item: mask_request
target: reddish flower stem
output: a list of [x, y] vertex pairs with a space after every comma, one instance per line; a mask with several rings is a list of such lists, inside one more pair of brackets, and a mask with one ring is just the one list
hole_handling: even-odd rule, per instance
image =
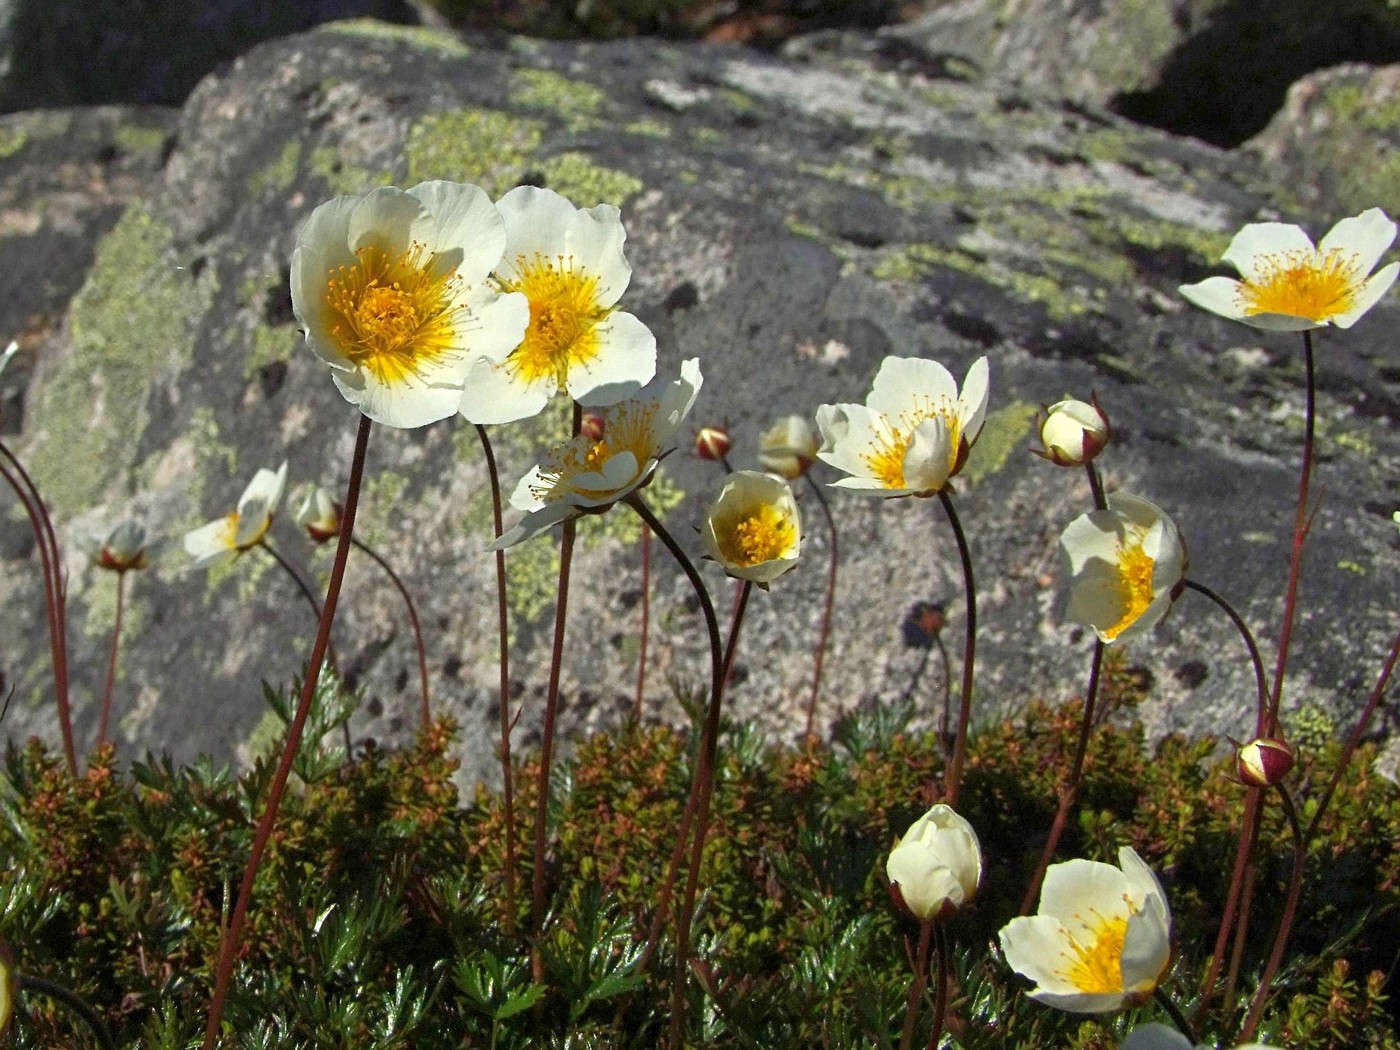
[[941, 926], [937, 926], [935, 933], [935, 951], [937, 967], [934, 1015], [926, 1050], [936, 1050], [943, 1032], [948, 1002], [950, 946], [946, 930]]
[[431, 725], [430, 692], [425, 647], [419, 619], [411, 595], [403, 581], [384, 558], [369, 546], [358, 539], [352, 538], [352, 544], [377, 564], [386, 574], [399, 592], [405, 604], [415, 638], [419, 670], [421, 699], [420, 714], [422, 729], [427, 730]]
[[632, 716], [634, 722], [640, 723], [643, 712], [649, 633], [650, 607], [651, 529], [644, 523], [641, 527], [640, 545], [641, 549], [641, 579], [639, 647], [634, 706]]
[[1204, 596], [1213, 602], [1223, 611], [1236, 627], [1248, 651], [1255, 674], [1257, 694], [1256, 736], [1263, 736], [1268, 717], [1270, 697], [1261, 655], [1252, 633], [1240, 615], [1224, 598], [1208, 587], [1188, 578], [1184, 580], [1184, 586]]
[[1306, 854], [1306, 841], [1293, 800], [1286, 786], [1281, 782], [1275, 785], [1294, 839], [1293, 868], [1286, 893], [1284, 909], [1279, 921], [1271, 952], [1239, 1038], [1244, 1043], [1252, 1042], [1260, 1021], [1272, 982], [1280, 966], [1300, 898]]
[[1262, 794], [1261, 788], [1251, 787], [1246, 790], [1246, 798], [1230, 885], [1226, 895], [1225, 905], [1207, 972], [1203, 981], [1199, 1004], [1193, 1016], [1196, 1025], [1200, 1023], [1208, 1010], [1238, 911], [1248, 868], [1248, 863], [1257, 842]]
[[121, 628], [123, 615], [125, 571], [118, 571], [117, 576], [116, 608], [109, 650], [108, 665], [100, 713], [97, 741], [97, 748], [103, 747], [107, 740], [110, 713], [117, 671]]
[[371, 424], [370, 418], [361, 415], [342, 515], [342, 524], [319, 625], [308, 662], [299, 700], [276, 771], [271, 782], [263, 813], [258, 824], [229, 925], [224, 929], [215, 974], [215, 986], [202, 1050], [215, 1050], [220, 1032], [220, 1023], [243, 927], [252, 897], [256, 875], [266, 849], [315, 695], [326, 653], [351, 543]]
[[[517, 877], [515, 852], [516, 832], [510, 736], [514, 723], [510, 710], [509, 635], [505, 550], [496, 550], [495, 555], [497, 594], [498, 641], [500, 677], [498, 702], [500, 729], [499, 756], [502, 768], [502, 797], [505, 825], [505, 929], [508, 934], [514, 932]], [[493, 524], [496, 539], [504, 533], [501, 491], [498, 469], [486, 429], [482, 424], [474, 424], [485, 458], [492, 500]]]
[[968, 727], [970, 720], [975, 654], [976, 618], [976, 591], [969, 546], [949, 492], [945, 489], [937, 493], [955, 537], [963, 571], [966, 606], [965, 640], [963, 658], [961, 699], [952, 760], [949, 765], [945, 785], [945, 802], [956, 809], [966, 756]]
[[824, 661], [830, 631], [839, 560], [839, 544], [835, 521], [828, 501], [819, 485], [807, 474], [807, 481], [818, 502], [826, 523], [829, 540], [829, 557], [825, 596], [817, 643], [813, 651], [813, 678], [807, 706], [804, 734], [804, 738], [812, 736], [820, 691]]
[[905, 1019], [901, 1034], [899, 1050], [910, 1050], [919, 1006], [927, 984], [929, 951], [935, 922], [932, 918], [921, 921], [918, 945], [914, 955], [913, 968], [914, 972], [907, 998]]

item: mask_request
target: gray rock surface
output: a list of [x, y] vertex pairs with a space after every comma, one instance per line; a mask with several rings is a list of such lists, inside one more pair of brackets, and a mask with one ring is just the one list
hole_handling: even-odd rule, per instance
[[[864, 397], [884, 355], [932, 356], [959, 374], [980, 354], [991, 358], [993, 415], [957, 492], [980, 583], [977, 715], [998, 718], [1033, 693], [1061, 699], [1081, 691], [1092, 639], [1062, 622], [1055, 537], [1089, 502], [1082, 478], [1028, 455], [1036, 405], [1097, 389], [1119, 435], [1104, 461], [1110, 483], [1153, 499], [1174, 515], [1192, 550], [1192, 574], [1231, 598], [1271, 651], [1287, 560], [1301, 428], [1301, 356], [1297, 338], [1259, 332], [1196, 312], [1174, 290], [1207, 274], [1239, 224], [1276, 215], [1285, 192], [1256, 161], [1089, 111], [929, 74], [848, 37], [813, 41], [800, 58], [635, 40], [599, 46], [515, 41], [502, 50], [425, 31], [351, 22], [267, 44], [203, 81], [182, 111], [165, 161], [94, 247], [81, 284], [56, 329], [38, 340], [19, 450], [49, 496], [67, 541], [79, 738], [92, 740], [115, 588], [72, 545], [132, 514], [167, 537], [228, 511], [254, 470], [289, 458], [293, 480], [344, 484], [356, 419], [294, 330], [287, 291], [288, 259], [298, 225], [330, 195], [442, 177], [480, 183], [495, 196], [523, 180], [550, 185], [584, 205], [607, 199], [622, 206], [634, 278], [624, 302], [657, 332], [662, 372], [698, 355], [707, 380], [693, 422], [729, 422], [743, 466], [772, 416]], [[1286, 709], [1315, 704], [1343, 718], [1356, 710], [1395, 628], [1400, 375], [1392, 336], [1400, 307], [1393, 294], [1349, 333], [1320, 332], [1320, 503], [1309, 554]], [[259, 682], [288, 683], [309, 649], [313, 620], [287, 580], [257, 551], [223, 575], [188, 572], [177, 553], [132, 581], [118, 702], [120, 748], [244, 759], [271, 738]], [[496, 714], [493, 568], [482, 457], [471, 429], [451, 420], [412, 432], [374, 432], [360, 533], [400, 569], [421, 603], [436, 706], [462, 720], [465, 773], [492, 776]], [[937, 501], [871, 501], [833, 493], [844, 549], [821, 719], [913, 690], [931, 708], [939, 681], [901, 641], [901, 623], [913, 601], [947, 601], [955, 671], [963, 618], [956, 554]], [[563, 690], [568, 733], [614, 724], [632, 704], [639, 608], [636, 526], [619, 509], [586, 524], [574, 578]], [[824, 580], [826, 542], [809, 495], [807, 564], [752, 600], [728, 710], [779, 739], [800, 731]], [[1243, 734], [1251, 718], [1252, 676], [1226, 620], [1191, 594], [1152, 637], [1129, 651], [1154, 682], [1149, 726]], [[372, 564], [353, 562], [335, 635], [342, 663], [364, 694], [355, 735], [402, 740], [416, 721], [416, 661], [398, 597]], [[56, 738], [35, 560], [9, 551], [0, 583], [0, 655], [18, 689], [4, 731]], [[546, 675], [555, 541], [542, 538], [511, 552], [519, 744], [536, 740]], [[656, 555], [648, 717], [683, 717], [669, 680], [704, 681], [703, 628], [683, 577]], [[719, 489], [720, 471], [680, 451], [665, 463], [671, 527], [695, 554], [697, 514]], [[565, 425], [561, 410], [532, 427], [494, 431], [508, 486]], [[284, 515], [273, 537], [287, 557], [323, 578], [329, 556], [310, 552]], [[39, 250], [18, 254], [15, 280], [36, 288], [58, 278]], [[32, 178], [23, 146], [0, 166], [4, 188]], [[705, 569], [723, 616], [731, 590], [712, 567]]]

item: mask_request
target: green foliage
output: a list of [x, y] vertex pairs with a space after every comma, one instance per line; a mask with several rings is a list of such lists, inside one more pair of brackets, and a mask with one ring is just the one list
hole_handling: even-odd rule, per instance
[[[326, 680], [260, 876], [225, 1021], [232, 1047], [652, 1047], [662, 1042], [670, 1017], [671, 931], [647, 967], [643, 947], [684, 807], [696, 737], [664, 726], [635, 726], [587, 740], [558, 775], [550, 813], [549, 918], [534, 953], [522, 932], [528, 924], [535, 758], [516, 770], [514, 855], [520, 867], [513, 904], [505, 899], [506, 824], [502, 797], [484, 789], [463, 809], [453, 783], [452, 725], [444, 720], [402, 752], [337, 747], [346, 702]], [[845, 717], [831, 745], [773, 746], [742, 726], [726, 727], [692, 943], [687, 1044], [718, 1047], [897, 1046], [909, 984], [907, 939], [916, 932], [890, 905], [882, 867], [891, 844], [936, 795], [943, 771], [942, 745], [903, 705], [869, 706]], [[68, 985], [95, 1006], [122, 1047], [183, 1049], [202, 1032], [221, 922], [232, 900], [277, 756], [276, 749], [240, 779], [204, 764], [181, 769], [150, 759], [121, 774], [108, 747], [76, 779], [37, 742], [9, 752], [0, 786], [0, 934], [14, 948], [20, 970]], [[972, 740], [960, 810], [979, 831], [988, 867], [976, 905], [948, 921], [956, 986], [951, 1012], [965, 1047], [1113, 1050], [1131, 1022], [1160, 1017], [1155, 1006], [1096, 1019], [1062, 1013], [1033, 1002], [993, 948], [996, 931], [1016, 910], [1053, 815], [1056, 786], [1072, 746], [1081, 707], [1032, 703], [1019, 717], [986, 728]], [[1259, 1035], [1290, 1050], [1399, 1049], [1384, 983], [1400, 933], [1400, 793], [1372, 773], [1365, 748], [1344, 776], [1309, 857], [1303, 909]], [[1108, 859], [1129, 843], [1161, 874], [1174, 910], [1177, 952], [1167, 991], [1189, 1008], [1201, 981], [1227, 883], [1244, 796], [1211, 742], [1171, 736], [1148, 748], [1138, 727], [1123, 723], [1149, 683], [1132, 667], [1113, 661], [1105, 668], [1103, 699], [1115, 717], [1094, 731], [1076, 820], [1068, 828], [1060, 855]], [[1287, 828], [1272, 805], [1263, 827], [1252, 931], [1272, 930], [1288, 873]], [[17, 1047], [72, 1045], [73, 1019], [45, 997], [28, 996], [14, 1035]], [[1296, 774], [1307, 824], [1338, 755], [1333, 746], [1305, 755]], [[1238, 1025], [1270, 946], [1264, 933], [1250, 937], [1231, 1007]], [[1204, 1037], [1224, 1041], [1222, 1002], [1215, 1002]], [[268, 698], [284, 721], [295, 692]]]

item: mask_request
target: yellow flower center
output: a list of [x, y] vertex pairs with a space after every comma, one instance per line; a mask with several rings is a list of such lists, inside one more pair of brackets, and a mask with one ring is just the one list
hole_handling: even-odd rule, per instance
[[531, 491], [536, 498], [548, 503], [573, 495], [592, 500], [606, 499], [636, 479], [637, 474], [616, 486], [603, 489], [584, 487], [577, 482], [580, 475], [598, 473], [614, 456], [630, 451], [636, 460], [638, 476], [661, 451], [654, 447], [652, 421], [659, 406], [653, 402], [628, 401], [605, 410], [604, 438], [594, 439], [580, 435], [547, 453], [540, 465], [541, 484], [532, 487]]
[[1084, 993], [1115, 993], [1123, 990], [1121, 962], [1128, 923], [1127, 917], [1106, 918], [1096, 913], [1088, 923], [1087, 936], [1092, 939], [1084, 943], [1072, 935], [1069, 939], [1069, 951], [1062, 954], [1068, 964], [1059, 972], [1061, 976]]
[[326, 284], [325, 303], [331, 314], [330, 332], [341, 350], [355, 363], [369, 370], [382, 385], [401, 385], [412, 381], [424, 366], [456, 352], [465, 308], [452, 305], [460, 284], [455, 267], [440, 267], [437, 254], [427, 254], [423, 245], [416, 242], [393, 258], [378, 245], [358, 248], [356, 265], [338, 267]]
[[1361, 285], [1356, 256], [1335, 248], [1325, 252], [1284, 252], [1269, 256], [1259, 267], [1257, 281], [1241, 281], [1239, 296], [1246, 315], [1273, 314], [1295, 316], [1321, 323], [1350, 310]]
[[1153, 582], [1155, 562], [1143, 549], [1144, 532], [1136, 531], [1127, 541], [1119, 546], [1117, 561], [1118, 576], [1117, 587], [1119, 598], [1124, 611], [1119, 621], [1103, 632], [1109, 640], [1113, 640], [1140, 617], [1154, 600]]
[[754, 513], [739, 520], [725, 536], [719, 536], [720, 550], [726, 563], [742, 569], [780, 558], [791, 550], [795, 537], [795, 529], [792, 522], [774, 506], [764, 505]]
[[508, 359], [507, 366], [525, 383], [534, 383], [551, 376], [559, 386], [565, 385], [571, 368], [585, 365], [599, 355], [598, 325], [612, 310], [598, 305], [599, 278], [574, 267], [572, 257], [557, 256], [550, 260], [537, 252], [531, 260], [521, 255], [516, 259], [517, 280], [497, 279], [502, 292], [521, 291], [529, 301], [530, 320], [521, 344]]
[[957, 464], [960, 440], [960, 421], [957, 404], [944, 398], [940, 404], [934, 404], [930, 399], [920, 398], [925, 403], [901, 414], [898, 420], [887, 420], [890, 430], [888, 438], [875, 437], [864, 457], [872, 476], [886, 488], [903, 489], [908, 487], [904, 469], [905, 459], [917, 427], [924, 421], [941, 417], [949, 429], [951, 441], [950, 476]]

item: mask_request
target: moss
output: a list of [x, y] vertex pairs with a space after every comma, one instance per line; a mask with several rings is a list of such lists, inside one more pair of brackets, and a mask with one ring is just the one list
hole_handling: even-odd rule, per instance
[[486, 109], [463, 109], [425, 115], [410, 129], [405, 146], [408, 180], [412, 184], [433, 179], [447, 179], [478, 184], [494, 199], [518, 183], [528, 162], [540, 143], [544, 126], [541, 122]]
[[256, 196], [270, 190], [278, 193], [285, 192], [294, 182], [301, 161], [302, 147], [298, 140], [289, 140], [283, 147], [275, 159], [248, 179], [248, 188], [251, 195]]
[[309, 162], [311, 171], [324, 181], [331, 196], [363, 193], [380, 186], [393, 185], [396, 181], [392, 173], [369, 169], [345, 162], [340, 150], [334, 147], [326, 146], [314, 149], [311, 153]]
[[1036, 405], [1018, 401], [988, 414], [982, 431], [971, 450], [961, 475], [971, 485], [975, 485], [1001, 470], [1011, 455], [1026, 446], [1026, 436], [1039, 411]]
[[146, 394], [155, 375], [179, 369], [193, 357], [196, 324], [209, 308], [217, 286], [214, 267], [207, 267], [197, 279], [179, 265], [171, 232], [139, 205], [132, 205], [97, 246], [94, 263], [82, 288], [73, 299], [70, 315], [71, 351], [44, 385], [34, 419], [42, 421], [31, 454], [32, 472], [58, 516], [73, 515], [99, 501], [129, 464], [147, 423]]
[[415, 47], [457, 57], [462, 57], [472, 54], [471, 48], [453, 35], [424, 26], [408, 26], [389, 23], [370, 18], [357, 18], [330, 23], [322, 27], [324, 31], [375, 39], [407, 43]]
[[569, 152], [544, 160], [540, 166], [546, 185], [568, 198], [578, 206], [590, 207], [598, 203], [609, 203], [621, 207], [645, 186], [639, 179], [627, 173], [596, 165], [583, 153]]
[[116, 144], [124, 152], [128, 154], [157, 153], [162, 149], [167, 137], [166, 132], [159, 128], [151, 128], [133, 124], [124, 124], [117, 127], [114, 134]]
[[509, 94], [513, 102], [525, 106], [547, 110], [559, 116], [570, 130], [585, 130], [599, 126], [598, 114], [606, 101], [606, 95], [599, 87], [589, 82], [570, 79], [548, 70], [525, 68], [512, 72], [508, 82]]

